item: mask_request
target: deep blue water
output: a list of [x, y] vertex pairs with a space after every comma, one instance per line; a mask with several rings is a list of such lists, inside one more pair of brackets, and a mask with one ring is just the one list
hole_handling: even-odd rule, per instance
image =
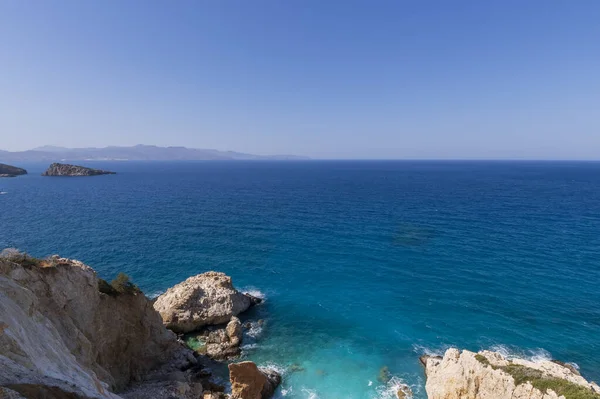
[[[0, 181], [0, 227], [0, 247], [16, 247], [38, 256], [57, 253], [85, 261], [107, 279], [124, 270], [148, 294], [158, 293], [192, 275], [213, 269], [229, 273], [240, 288], [259, 290], [268, 300], [248, 316], [267, 320], [257, 341], [247, 340], [246, 353], [251, 359], [285, 368], [295, 364], [304, 370], [287, 373], [280, 395], [290, 398], [364, 398], [391, 397], [394, 383], [401, 380], [413, 386], [417, 398], [424, 398], [424, 377], [417, 357], [426, 351], [441, 352], [450, 345], [468, 349], [499, 348], [514, 354], [551, 357], [578, 363], [584, 376], [600, 381], [600, 163], [538, 162], [204, 162], [150, 163], [109, 162], [84, 164], [115, 170], [118, 175], [83, 178], [44, 178], [39, 175], [46, 165], [28, 165], [31, 175]], [[376, 377], [385, 365], [394, 377], [391, 383], [381, 384]]]

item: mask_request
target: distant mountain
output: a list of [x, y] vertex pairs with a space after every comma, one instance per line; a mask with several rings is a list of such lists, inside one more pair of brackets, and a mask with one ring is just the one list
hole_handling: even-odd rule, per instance
[[293, 155], [282, 155], [264, 156], [228, 151], [222, 151], [210, 149], [198, 149], [182, 147], [161, 147], [149, 145], [137, 145], [130, 147], [123, 147], [111, 146], [103, 148], [68, 148], [52, 146], [43, 146], [31, 150], [16, 152], [0, 151], [0, 161], [7, 162], [49, 161], [47, 162], [64, 161], [101, 160], [137, 160], [158, 161], [181, 160], [304, 160], [310, 158]]

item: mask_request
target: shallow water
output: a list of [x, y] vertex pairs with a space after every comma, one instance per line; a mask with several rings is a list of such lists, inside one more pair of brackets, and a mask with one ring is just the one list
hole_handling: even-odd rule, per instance
[[[0, 247], [16, 247], [39, 256], [57, 253], [86, 261], [106, 280], [125, 270], [148, 295], [157, 294], [189, 276], [212, 269], [229, 273], [238, 287], [264, 294], [267, 301], [244, 317], [254, 320], [265, 319], [263, 328], [256, 326], [245, 340], [245, 355], [258, 363], [275, 365], [285, 372], [280, 398], [392, 398], [401, 382], [411, 385], [416, 398], [424, 398], [424, 376], [417, 357], [426, 352], [440, 353], [450, 345], [472, 349], [493, 348], [528, 357], [552, 357], [577, 363], [585, 377], [600, 379], [600, 163], [503, 162], [186, 162], [172, 163], [88, 162], [83, 164], [118, 171], [118, 175], [83, 178], [44, 178], [39, 175], [46, 165], [28, 164], [30, 175], [1, 181], [0, 214]], [[383, 366], [389, 368], [391, 382], [377, 380]]]

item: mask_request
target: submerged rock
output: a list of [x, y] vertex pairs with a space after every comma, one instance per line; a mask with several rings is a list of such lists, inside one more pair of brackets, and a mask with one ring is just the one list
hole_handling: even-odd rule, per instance
[[107, 171], [80, 166], [67, 164], [53, 163], [49, 167], [41, 176], [91, 176], [112, 174], [116, 174], [116, 172]]
[[230, 377], [230, 381], [232, 385], [232, 390], [231, 399], [263, 399], [270, 398], [281, 381], [281, 376], [273, 370], [269, 369], [259, 369], [254, 362], [245, 361], [247, 362], [233, 363], [229, 365]]
[[160, 314], [166, 327], [178, 333], [185, 333], [197, 330], [204, 326], [228, 323], [232, 317], [236, 316], [254, 304], [259, 303], [260, 299], [240, 292], [233, 287], [231, 278], [223, 273], [215, 272], [208, 272], [191, 277], [169, 289], [155, 300], [154, 307]]
[[497, 352], [483, 351], [475, 353], [466, 350], [462, 351], [452, 348], [446, 351], [443, 358], [430, 357], [426, 359], [426, 373], [427, 377], [426, 388], [429, 399], [547, 399], [564, 398], [563, 393], [568, 392], [572, 394], [576, 391], [580, 398], [600, 398], [600, 387], [594, 383], [590, 383], [569, 368], [551, 361], [543, 361], [535, 362], [522, 359], [507, 359]]
[[24, 169], [9, 165], [0, 163], [0, 177], [17, 177], [15, 176], [27, 174], [27, 171]]

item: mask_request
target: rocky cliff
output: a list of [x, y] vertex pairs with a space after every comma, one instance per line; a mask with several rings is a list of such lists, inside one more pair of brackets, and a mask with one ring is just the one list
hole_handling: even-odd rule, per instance
[[66, 164], [56, 163], [52, 163], [49, 167], [41, 176], [91, 176], [111, 174], [115, 174], [115, 172], [89, 168], [81, 166]]
[[[0, 398], [71, 399], [196, 399], [200, 398], [223, 399], [229, 396], [223, 393], [224, 387], [211, 381], [210, 371], [202, 365], [208, 358], [200, 356], [184, 346], [175, 334], [164, 327], [161, 317], [141, 291], [125, 278], [118, 278], [110, 284], [98, 278], [93, 269], [78, 261], [55, 256], [45, 259], [36, 259], [14, 250], [6, 250], [0, 253]], [[232, 374], [231, 381], [245, 384], [236, 397], [242, 399], [254, 398], [257, 391], [265, 398], [271, 395], [281, 378], [274, 372], [262, 370], [256, 376], [249, 372]], [[223, 340], [214, 343], [217, 353], [235, 349], [241, 340], [241, 324], [234, 316], [224, 328]], [[253, 363], [247, 362], [240, 372], [257, 367]], [[208, 297], [203, 302], [210, 301], [216, 298]]]
[[575, 399], [600, 399], [600, 387], [585, 380], [573, 367], [553, 361], [543, 361], [535, 362], [522, 359], [507, 359], [498, 353], [487, 351], [476, 353], [451, 348], [447, 350], [443, 357], [429, 357], [423, 360], [427, 374], [426, 390], [429, 399]]
[[102, 293], [99, 289], [99, 279], [92, 269], [80, 262], [56, 257], [41, 261], [16, 253], [4, 254], [0, 259], [0, 385], [21, 393], [28, 397], [40, 392], [51, 398], [75, 397], [90, 398], [118, 398], [112, 392], [121, 390], [132, 381], [139, 380], [152, 369], [170, 362], [174, 368], [186, 367], [194, 359], [190, 351], [182, 347], [174, 334], [163, 327], [160, 317], [153, 309], [149, 300], [142, 293]]
[[0, 163], [0, 177], [15, 177], [15, 176], [27, 174], [27, 171], [24, 169], [9, 165]]

